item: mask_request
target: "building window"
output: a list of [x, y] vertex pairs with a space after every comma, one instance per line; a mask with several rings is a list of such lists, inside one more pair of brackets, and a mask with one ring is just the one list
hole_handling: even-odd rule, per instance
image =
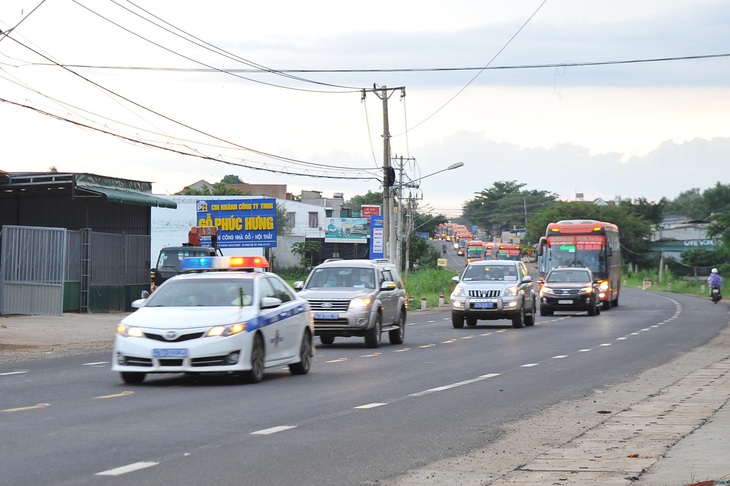
[[288, 226], [290, 228], [294, 228], [296, 224], [296, 213], [294, 212], [287, 212], [287, 216]]
[[318, 228], [319, 226], [318, 215], [320, 214], [317, 212], [309, 212], [309, 228]]

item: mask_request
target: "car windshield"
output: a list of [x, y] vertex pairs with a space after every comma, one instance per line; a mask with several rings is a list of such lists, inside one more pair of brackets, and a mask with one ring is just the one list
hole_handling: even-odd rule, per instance
[[171, 279], [151, 294], [146, 305], [150, 307], [174, 307], [207, 306], [217, 307], [230, 306], [250, 306], [253, 301], [253, 290], [252, 281], [241, 279]]
[[463, 281], [517, 281], [517, 273], [515, 267], [511, 265], [469, 265], [466, 269], [462, 278]]
[[546, 280], [549, 283], [590, 283], [591, 281], [590, 275], [584, 271], [573, 270], [569, 271], [559, 271], [551, 272], [548, 276]]
[[332, 288], [336, 287], [343, 288], [358, 288], [375, 289], [375, 278], [374, 269], [370, 268], [334, 267], [329, 268], [319, 268], [315, 269], [306, 286], [307, 289], [326, 288]]

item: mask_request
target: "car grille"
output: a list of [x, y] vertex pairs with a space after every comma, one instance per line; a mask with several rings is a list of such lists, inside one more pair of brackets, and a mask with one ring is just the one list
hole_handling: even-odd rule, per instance
[[195, 333], [179, 335], [176, 339], [170, 340], [167, 339], [162, 335], [150, 333], [145, 333], [145, 337], [149, 339], [158, 341], [167, 342], [180, 342], [187, 341], [200, 338], [205, 334], [202, 332], [197, 332]]
[[469, 297], [482, 298], [489, 298], [498, 297], [502, 294], [500, 290], [469, 290], [468, 293]]
[[348, 310], [350, 302], [350, 300], [309, 300], [311, 311], [336, 312], [343, 312]]
[[556, 295], [576, 295], [580, 293], [580, 289], [553, 289], [553, 293]]

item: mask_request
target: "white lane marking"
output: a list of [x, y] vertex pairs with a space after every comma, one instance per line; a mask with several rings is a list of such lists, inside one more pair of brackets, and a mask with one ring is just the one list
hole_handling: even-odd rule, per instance
[[539, 366], [539, 363], [530, 363], [519, 366], [522, 368], [527, 368], [532, 367]]
[[278, 426], [260, 430], [251, 433], [251, 435], [269, 435], [280, 432], [292, 429], [298, 426], [286, 425], [283, 426]]
[[468, 335], [468, 336], [461, 337], [460, 339], [464, 340], [471, 339], [472, 339], [476, 336], [472, 335]]
[[422, 348], [428, 348], [435, 347], [435, 344], [427, 344], [425, 345], [420, 345], [417, 347]]
[[630, 333], [631, 336], [636, 336], [640, 334], [641, 333], [636, 332]]
[[624, 340], [628, 339], [628, 338], [624, 336], [625, 337], [620, 337], [615, 340], [619, 341]]
[[154, 466], [159, 464], [159, 462], [137, 462], [129, 465], [116, 468], [96, 473], [96, 475], [103, 476], [117, 476], [131, 472]]
[[553, 359], [561, 359], [566, 358], [569, 356], [567, 355], [557, 355], [552, 358]]
[[362, 358], [366, 358], [379, 357], [383, 354], [379, 352], [376, 352], [376, 353], [365, 355], [359, 356]]
[[26, 370], [20, 370], [22, 371], [17, 371], [0, 373], [0, 376], [7, 376], [21, 374], [26, 374], [30, 371]]
[[406, 352], [411, 350], [411, 348], [407, 347], [406, 348], [402, 348], [394, 351], [392, 351], [397, 353], [400, 352]]
[[454, 337], [454, 339], [450, 339], [445, 341], [442, 341], [442, 344], [448, 344], [455, 343], [457, 341]]
[[373, 403], [357, 406], [353, 408], [358, 409], [367, 409], [376, 408], [382, 406], [387, 405], [387, 403], [380, 403], [376, 402], [374, 403]]
[[337, 363], [347, 361], [347, 358], [338, 358], [336, 359], [325, 361], [325, 363]]
[[588, 352], [592, 350], [589, 348], [586, 348], [578, 350], [578, 352]]
[[481, 381], [490, 378], [494, 377], [499, 376], [499, 373], [493, 373], [491, 374], [483, 375], [476, 378], [455, 383], [448, 385], [443, 386], [429, 389], [419, 392], [407, 395], [413, 397], [418, 397], [437, 392], [444, 391], [461, 386]]
[[100, 362], [97, 362], [83, 363], [82, 366], [94, 366], [105, 365], [109, 363], [105, 361], [104, 361]]
[[611, 343], [604, 343], [599, 345], [600, 347], [604, 347], [611, 346]]

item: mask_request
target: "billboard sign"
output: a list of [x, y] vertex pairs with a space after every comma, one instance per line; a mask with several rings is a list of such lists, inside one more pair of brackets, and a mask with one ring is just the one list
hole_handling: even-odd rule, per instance
[[367, 243], [368, 238], [370, 231], [368, 218], [328, 218], [326, 227], [325, 240], [326, 243]]
[[217, 242], [219, 248], [276, 247], [276, 198], [248, 198], [246, 199], [222, 199], [199, 200], [196, 203], [197, 226], [214, 226], [218, 229]]

